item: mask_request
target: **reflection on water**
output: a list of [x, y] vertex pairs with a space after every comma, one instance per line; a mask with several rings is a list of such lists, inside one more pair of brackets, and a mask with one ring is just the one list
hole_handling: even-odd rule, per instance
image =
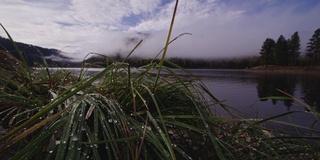
[[[298, 98], [303, 100], [316, 110], [320, 112], [320, 73], [311, 72], [309, 73], [289, 73], [267, 72], [261, 71], [257, 72], [241, 70], [189, 70], [194, 74], [201, 77], [203, 81], [213, 94], [217, 98], [226, 104], [237, 109], [246, 115], [252, 118], [266, 118], [282, 114], [289, 111], [302, 111], [302, 113], [296, 113], [289, 116], [291, 117], [281, 117], [276, 120], [296, 123], [302, 126], [310, 127], [316, 119], [313, 115], [308, 113], [308, 109], [304, 106], [293, 99], [285, 98], [285, 94], [281, 93], [279, 90], [283, 91]], [[217, 105], [212, 107], [213, 111], [222, 116], [229, 116], [226, 112]], [[320, 128], [320, 124], [316, 124], [315, 127]], [[277, 98], [264, 98], [266, 97], [279, 97]], [[293, 128], [284, 128], [283, 129], [289, 130]]]
[[[277, 104], [282, 102], [281, 106], [285, 106], [287, 111], [290, 111], [294, 101], [290, 99], [283, 98], [267, 99], [264, 97], [284, 97], [285, 95], [278, 90], [280, 90], [303, 100], [308, 104], [314, 108], [315, 110], [320, 111], [320, 73], [313, 72], [305, 73], [289, 73], [267, 72], [261, 71], [257, 72], [241, 70], [212, 70], [190, 70], [193, 74], [201, 78], [213, 93], [213, 94], [218, 96], [222, 95], [222, 98], [227, 100], [233, 101], [233, 99], [239, 99], [236, 97], [243, 97], [243, 94], [251, 96], [245, 99], [241, 100], [240, 105], [245, 101], [255, 101], [258, 99], [262, 102], [267, 101], [271, 101], [273, 105], [277, 105]], [[233, 94], [232, 92], [240, 93], [238, 94]]]
[[[264, 74], [260, 76], [259, 77], [257, 83], [257, 93], [259, 98], [270, 97], [274, 96], [275, 97], [282, 97], [285, 95], [278, 90], [280, 90], [285, 92], [293, 96], [296, 89], [296, 87], [297, 79], [292, 75], [280, 74], [276, 75]], [[290, 111], [290, 107], [292, 106], [293, 100], [291, 99], [282, 99], [283, 105], [286, 106], [288, 111]], [[276, 105], [279, 100], [277, 99], [273, 99], [271, 100], [274, 105]], [[261, 101], [267, 101], [267, 99], [261, 99]]]
[[[320, 111], [320, 76], [316, 73], [305, 73], [295, 74], [291, 73], [283, 74], [277, 73], [279, 74], [264, 74], [260, 76], [257, 82], [257, 93], [259, 98], [271, 96], [283, 96], [283, 94], [276, 89], [278, 89], [302, 99], [303, 100], [317, 111]], [[290, 111], [290, 109], [293, 104], [293, 99], [283, 99], [282, 101], [284, 106], [286, 106], [288, 111]], [[273, 99], [272, 102], [274, 105], [280, 100]], [[305, 109], [306, 111], [310, 111], [306, 108]]]
[[305, 102], [311, 106], [316, 110], [319, 112], [320, 112], [320, 93], [319, 95], [320, 89], [320, 83], [319, 79], [313, 79], [311, 76], [310, 78], [306, 78], [301, 84], [302, 88], [301, 93], [303, 95], [302, 98]]

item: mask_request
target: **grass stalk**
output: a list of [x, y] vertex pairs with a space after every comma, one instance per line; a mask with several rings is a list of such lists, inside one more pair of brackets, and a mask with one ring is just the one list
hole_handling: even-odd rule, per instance
[[170, 27], [168, 33], [167, 38], [164, 49], [163, 54], [161, 59], [160, 59], [158, 72], [156, 76], [154, 90], [156, 89], [157, 84], [161, 71], [163, 64], [165, 60], [167, 51], [169, 44], [171, 36], [171, 34], [173, 30], [174, 21], [176, 16], [177, 7], [178, 7], [179, 0], [176, 0], [176, 1], [173, 13], [172, 18], [170, 25]]

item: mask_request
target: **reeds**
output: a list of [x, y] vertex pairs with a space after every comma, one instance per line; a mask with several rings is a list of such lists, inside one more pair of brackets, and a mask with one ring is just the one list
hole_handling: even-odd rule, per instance
[[[286, 159], [299, 156], [315, 158], [320, 156], [319, 149], [304, 141], [304, 136], [294, 137], [287, 134], [285, 138], [272, 133], [260, 125], [275, 119], [275, 116], [265, 120], [255, 119], [248, 119], [235, 114], [233, 118], [223, 118], [212, 114], [210, 107], [217, 105], [231, 111], [233, 108], [225, 105], [218, 101], [198, 79], [182, 68], [191, 78], [181, 77], [168, 67], [164, 67], [165, 55], [164, 53], [159, 63], [153, 61], [141, 68], [132, 68], [126, 61], [133, 52], [136, 46], [123, 62], [115, 62], [94, 75], [87, 77], [82, 74], [76, 76], [63, 69], [52, 72], [45, 70], [35, 70], [25, 68], [24, 57], [20, 57], [22, 61], [15, 58], [9, 53], [0, 52], [8, 58], [2, 65], [7, 68], [0, 70], [0, 99], [2, 123], [9, 128], [9, 132], [0, 138], [0, 151], [3, 159], [114, 159], [252, 159]], [[171, 28], [165, 48], [169, 45]], [[174, 67], [180, 67], [170, 62], [166, 62]], [[5, 63], [14, 63], [16, 66], [9, 66]], [[9, 38], [14, 42], [7, 32]], [[309, 136], [314, 139], [318, 138]]]

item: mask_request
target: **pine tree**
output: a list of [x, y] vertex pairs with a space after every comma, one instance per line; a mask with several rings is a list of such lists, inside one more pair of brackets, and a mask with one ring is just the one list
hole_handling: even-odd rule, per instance
[[278, 39], [276, 44], [275, 47], [274, 52], [275, 64], [278, 65], [288, 65], [288, 52], [289, 54], [288, 50], [289, 50], [288, 46], [288, 42], [282, 34]]
[[301, 52], [300, 51], [301, 47], [300, 49], [300, 38], [298, 32], [295, 32], [291, 37], [291, 38], [292, 39], [288, 40], [288, 44], [289, 44], [288, 48], [289, 54], [288, 52], [289, 65], [297, 65], [298, 63], [298, 59], [300, 55]]
[[260, 51], [261, 57], [263, 59], [265, 67], [266, 66], [268, 66], [268, 65], [273, 63], [273, 53], [275, 45], [275, 41], [273, 39], [269, 38], [267, 38], [264, 42]]
[[318, 28], [314, 33], [311, 39], [309, 39], [309, 40], [307, 48], [307, 52], [306, 56], [310, 58], [311, 58], [311, 60], [314, 65], [318, 65], [319, 64], [320, 50], [320, 28]]

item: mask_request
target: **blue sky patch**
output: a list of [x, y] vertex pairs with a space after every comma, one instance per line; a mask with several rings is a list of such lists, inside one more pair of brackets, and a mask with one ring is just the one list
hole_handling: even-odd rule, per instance
[[138, 23], [139, 25], [139, 23], [141, 19], [141, 15], [131, 14], [128, 16], [122, 17], [121, 22], [123, 25], [134, 26], [136, 26]]

